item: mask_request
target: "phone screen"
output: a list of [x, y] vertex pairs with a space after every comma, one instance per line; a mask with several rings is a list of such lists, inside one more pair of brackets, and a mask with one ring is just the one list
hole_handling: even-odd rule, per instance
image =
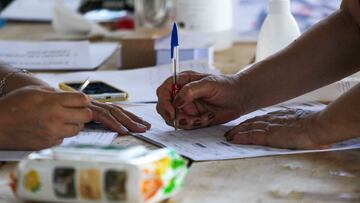
[[[90, 84], [82, 91], [86, 94], [91, 95], [97, 94], [112, 93], [125, 93], [125, 92], [119, 89], [117, 89], [105, 83], [101, 82], [90, 82]], [[79, 89], [82, 84], [80, 83], [65, 83], [69, 86], [76, 90]]]

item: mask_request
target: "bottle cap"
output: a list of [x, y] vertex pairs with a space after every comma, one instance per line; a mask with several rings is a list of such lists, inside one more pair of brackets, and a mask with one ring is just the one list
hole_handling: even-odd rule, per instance
[[270, 0], [269, 3], [269, 14], [277, 14], [286, 13], [290, 12], [290, 0]]

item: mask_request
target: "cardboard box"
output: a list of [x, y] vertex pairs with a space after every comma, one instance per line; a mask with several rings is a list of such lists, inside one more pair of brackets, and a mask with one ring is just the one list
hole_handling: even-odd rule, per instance
[[169, 34], [171, 30], [160, 30], [146, 29], [142, 29], [135, 32], [127, 36], [120, 39], [121, 47], [121, 55], [120, 59], [121, 69], [130, 69], [143, 67], [156, 66], [156, 55], [155, 44], [156, 40], [165, 36]]

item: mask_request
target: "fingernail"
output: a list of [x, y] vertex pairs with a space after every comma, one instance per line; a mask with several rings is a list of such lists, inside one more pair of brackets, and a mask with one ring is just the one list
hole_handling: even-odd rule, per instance
[[215, 116], [215, 114], [211, 112], [210, 112], [208, 116], [209, 120], [212, 120]]
[[137, 127], [141, 129], [147, 129], [147, 127], [145, 125], [141, 124], [137, 124]]
[[128, 132], [127, 128], [126, 128], [122, 125], [120, 123], [119, 127], [122, 128], [120, 129], [126, 132]]
[[174, 106], [176, 107], [180, 107], [184, 105], [185, 101], [179, 96], [177, 97], [176, 98], [173, 103]]
[[150, 126], [152, 125], [148, 122], [143, 120], [143, 123], [144, 121], [145, 125]]
[[200, 119], [199, 119], [195, 120], [195, 122], [193, 124], [194, 127], [198, 127], [202, 125], [202, 123]]
[[179, 122], [180, 125], [182, 126], [186, 126], [188, 124], [186, 120], [187, 119], [181, 119]]

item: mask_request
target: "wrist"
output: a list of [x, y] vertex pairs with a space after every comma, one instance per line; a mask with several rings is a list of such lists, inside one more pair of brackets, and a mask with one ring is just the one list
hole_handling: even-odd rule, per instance
[[246, 75], [246, 71], [238, 73], [234, 76], [235, 84], [235, 91], [236, 91], [238, 107], [240, 108], [239, 110], [242, 116], [256, 110], [256, 106], [254, 104], [251, 92], [252, 90], [252, 88], [250, 88]]
[[335, 117], [330, 117], [330, 119], [327, 115], [326, 109], [323, 110], [315, 113], [311, 119], [312, 123], [311, 123], [314, 133], [310, 133], [311, 137], [310, 138], [315, 144], [320, 145], [326, 145], [335, 143], [341, 141], [346, 140], [340, 136], [344, 135], [348, 135], [349, 132], [344, 128], [343, 129], [344, 126], [339, 125], [339, 123]]

